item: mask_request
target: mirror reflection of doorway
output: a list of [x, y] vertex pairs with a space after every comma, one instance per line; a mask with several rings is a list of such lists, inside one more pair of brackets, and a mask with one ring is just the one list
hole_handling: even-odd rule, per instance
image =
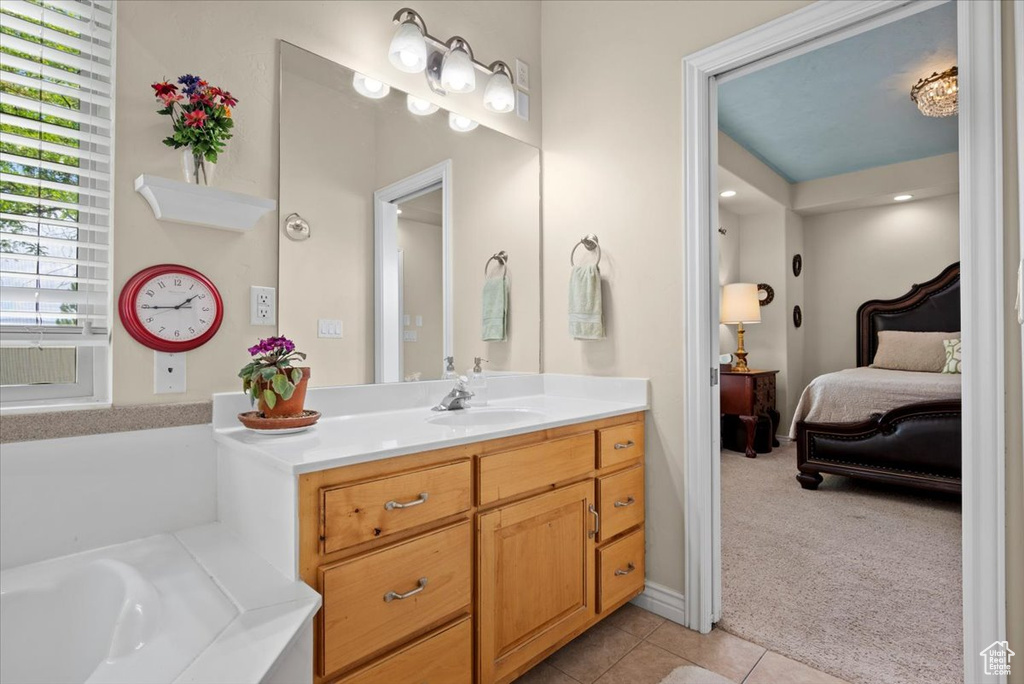
[[400, 349], [400, 376], [404, 381], [435, 380], [440, 378], [442, 373], [442, 358], [446, 356], [444, 346], [443, 267], [443, 208], [441, 187], [437, 187], [422, 194], [398, 201], [396, 214], [397, 248], [399, 252], [399, 268], [400, 328], [403, 334]]

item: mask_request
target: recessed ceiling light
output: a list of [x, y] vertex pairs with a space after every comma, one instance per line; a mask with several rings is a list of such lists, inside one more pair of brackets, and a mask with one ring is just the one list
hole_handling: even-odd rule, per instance
[[400, 208], [397, 209], [397, 214], [400, 215], [403, 213], [403, 210]]
[[737, 192], [734, 190], [726, 190], [720, 193], [720, 197], [725, 198], [729, 198], [733, 197], [737, 195]]
[[914, 197], [910, 194], [901, 194], [893, 197], [893, 201], [902, 202], [910, 200]]

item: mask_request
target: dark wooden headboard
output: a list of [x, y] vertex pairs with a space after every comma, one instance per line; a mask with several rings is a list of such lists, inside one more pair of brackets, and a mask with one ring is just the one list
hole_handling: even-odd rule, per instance
[[907, 294], [893, 300], [870, 300], [860, 306], [857, 313], [857, 366], [870, 366], [877, 349], [879, 330], [896, 330], [922, 332], [960, 332], [960, 281], [959, 261], [947, 267], [936, 277], [922, 284], [915, 284]]

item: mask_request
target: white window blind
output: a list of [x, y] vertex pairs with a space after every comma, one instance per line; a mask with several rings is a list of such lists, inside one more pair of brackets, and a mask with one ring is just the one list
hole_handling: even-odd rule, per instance
[[1, 0], [0, 5], [0, 346], [107, 346], [111, 314], [110, 288], [113, 62], [114, 10], [112, 0]]

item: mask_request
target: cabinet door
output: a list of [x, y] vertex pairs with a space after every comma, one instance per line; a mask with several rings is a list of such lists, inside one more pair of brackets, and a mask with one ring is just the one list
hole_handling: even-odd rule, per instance
[[509, 681], [526, 665], [566, 636], [583, 628], [596, 615], [594, 481], [588, 480], [479, 515], [478, 577], [479, 681], [484, 684]]

